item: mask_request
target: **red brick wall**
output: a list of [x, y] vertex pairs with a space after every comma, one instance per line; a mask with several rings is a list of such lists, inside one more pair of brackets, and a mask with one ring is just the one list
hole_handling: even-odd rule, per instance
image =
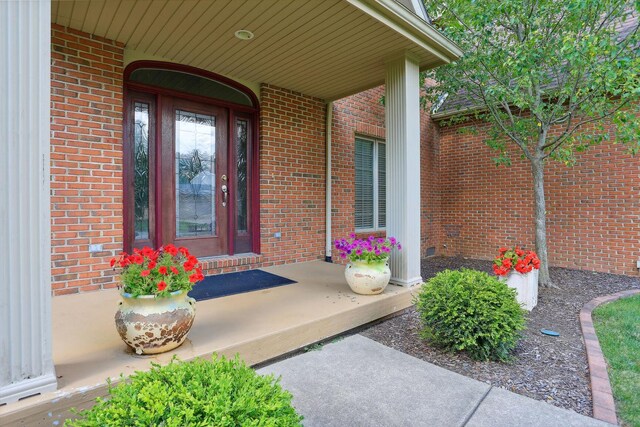
[[421, 114], [421, 246], [422, 256], [426, 255], [428, 250], [437, 251], [441, 236], [441, 193], [442, 191], [440, 177], [441, 167], [439, 159], [440, 151], [439, 133], [436, 125], [427, 113]]
[[[579, 157], [576, 165], [571, 168], [556, 162], [549, 162], [546, 167], [547, 229], [550, 263], [557, 266], [633, 275], [637, 275], [636, 262], [640, 257], [640, 157], [627, 154], [624, 146], [607, 144], [589, 149]], [[485, 145], [482, 131], [476, 135], [460, 132], [462, 125], [440, 128], [440, 182], [442, 231], [438, 253], [491, 259], [499, 246], [517, 244], [534, 248], [533, 191], [530, 168], [515, 150], [511, 153], [512, 167], [498, 167], [490, 160], [497, 154]]]
[[[261, 250], [265, 265], [324, 259], [325, 225], [325, 115], [326, 105], [323, 101], [295, 92], [269, 85], [262, 85], [261, 90], [260, 138], [260, 198]], [[281, 237], [274, 237], [279, 232]]]
[[[55, 295], [59, 295], [115, 286], [108, 263], [114, 252], [122, 249], [122, 94], [123, 44], [56, 25], [52, 25], [51, 130], [52, 289]], [[103, 244], [105, 252], [89, 254], [87, 246], [91, 244]]]
[[[384, 85], [334, 102], [333, 107], [332, 136], [332, 234], [333, 240], [346, 237], [355, 230], [355, 139], [356, 135], [385, 139], [385, 119], [384, 106], [379, 102], [384, 93]], [[338, 253], [332, 253], [334, 261], [339, 261]]]

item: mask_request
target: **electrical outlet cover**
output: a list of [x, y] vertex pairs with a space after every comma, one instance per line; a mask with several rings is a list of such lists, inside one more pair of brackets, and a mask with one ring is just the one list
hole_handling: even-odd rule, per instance
[[91, 253], [102, 252], [103, 250], [103, 245], [101, 244], [90, 244], [89, 247], [89, 252]]

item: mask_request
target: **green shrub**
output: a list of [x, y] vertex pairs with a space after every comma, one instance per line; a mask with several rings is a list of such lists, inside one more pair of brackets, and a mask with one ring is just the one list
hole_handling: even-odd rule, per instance
[[300, 426], [302, 417], [297, 414], [291, 404], [292, 394], [283, 390], [273, 376], [260, 376], [237, 358], [230, 360], [214, 357], [212, 361], [198, 359], [188, 362], [175, 361], [164, 367], [155, 363], [149, 372], [137, 372], [128, 379], [109, 389], [110, 398], [98, 399], [94, 407], [79, 413], [80, 418], [66, 421], [67, 426], [228, 426]]
[[524, 311], [517, 302], [515, 291], [502, 282], [484, 272], [466, 269], [452, 271], [448, 270], [441, 272], [425, 283], [414, 301], [421, 318], [424, 328], [422, 332], [423, 337], [446, 349], [458, 351], [465, 351], [473, 358], [479, 360], [507, 360], [511, 351], [515, 346], [519, 338], [519, 331], [524, 329]]

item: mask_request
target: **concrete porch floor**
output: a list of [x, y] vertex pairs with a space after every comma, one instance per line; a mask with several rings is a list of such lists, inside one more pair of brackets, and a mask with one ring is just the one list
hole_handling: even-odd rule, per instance
[[298, 283], [269, 289], [198, 302], [196, 319], [185, 343], [176, 350], [161, 355], [139, 356], [129, 350], [117, 334], [114, 323], [114, 316], [119, 298], [117, 290], [55, 297], [52, 305], [53, 354], [58, 384], [58, 391], [32, 397], [0, 407], [0, 425], [56, 425], [55, 420], [61, 425], [70, 408], [83, 408], [90, 405], [97, 396], [105, 395], [107, 390], [106, 378], [118, 379], [120, 374], [129, 375], [135, 371], [148, 369], [151, 361], [166, 365], [174, 355], [183, 360], [210, 355], [214, 353], [232, 356], [238, 353], [249, 365], [255, 365], [357, 327], [409, 307], [416, 289], [389, 285], [383, 294], [374, 296], [363, 296], [352, 293], [345, 281], [343, 266], [319, 261], [264, 268], [264, 270], [294, 280]]

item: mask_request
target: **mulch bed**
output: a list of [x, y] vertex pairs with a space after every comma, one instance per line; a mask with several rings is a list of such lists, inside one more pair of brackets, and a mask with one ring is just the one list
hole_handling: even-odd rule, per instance
[[[550, 268], [551, 280], [561, 289], [539, 288], [538, 305], [528, 314], [527, 327], [514, 353], [513, 360], [508, 363], [490, 362], [477, 362], [461, 353], [449, 353], [429, 345], [418, 336], [421, 326], [418, 314], [411, 308], [401, 315], [373, 326], [360, 333], [365, 336], [395, 349], [455, 372], [525, 396], [550, 403], [592, 417], [592, 405], [586, 354], [579, 323], [579, 312], [583, 305], [596, 297], [629, 289], [640, 288], [640, 278], [634, 277], [559, 268]], [[491, 273], [491, 262], [461, 258], [434, 257], [422, 261], [422, 278], [427, 280], [442, 270], [466, 267]], [[558, 331], [561, 335], [556, 338], [540, 334], [542, 328]]]

